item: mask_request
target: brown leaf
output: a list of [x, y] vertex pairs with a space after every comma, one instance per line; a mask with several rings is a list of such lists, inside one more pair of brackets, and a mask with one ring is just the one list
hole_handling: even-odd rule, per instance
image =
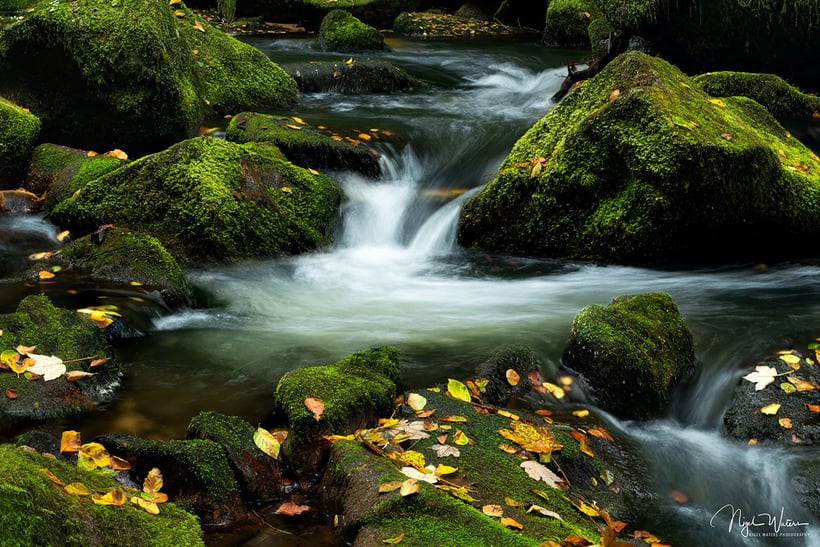
[[307, 409], [312, 412], [316, 421], [319, 421], [324, 411], [324, 403], [319, 399], [310, 397], [305, 399], [304, 403]]
[[47, 476], [51, 481], [59, 486], [65, 486], [65, 483], [62, 481], [57, 477], [49, 470], [45, 468], [41, 468], [40, 471], [41, 472]]
[[110, 357], [105, 357], [107, 358], [102, 358], [93, 360], [89, 365], [89, 366], [93, 368], [94, 367], [99, 366], [106, 363], [110, 360]]
[[88, 372], [79, 370], [71, 370], [73, 371], [68, 371], [63, 374], [69, 381], [75, 381], [93, 376], [96, 374]]
[[780, 418], [778, 421], [780, 426], [786, 429], [791, 429], [793, 426], [791, 419], [787, 417], [783, 417], [785, 418]]
[[112, 455], [110, 458], [110, 462], [109, 467], [116, 471], [124, 471], [132, 469], [130, 462], [124, 459], [117, 456]]
[[8, 399], [12, 400], [17, 398], [18, 397], [18, 393], [16, 389], [13, 388], [9, 388], [5, 390], [5, 395]]
[[584, 434], [577, 431], [571, 431], [570, 435], [577, 441], [578, 441], [581, 452], [591, 457], [594, 457], [594, 453], [590, 449], [587, 442], [587, 438]]
[[614, 438], [603, 428], [599, 426], [594, 427], [589, 429], [588, 433], [596, 437], [602, 438], [608, 441], [613, 442]]
[[150, 470], [148, 474], [145, 478], [143, 484], [143, 491], [150, 493], [159, 492], [163, 486], [163, 477], [161, 471], [155, 467]]
[[289, 516], [294, 516], [312, 510], [312, 507], [305, 505], [300, 505], [290, 501], [287, 501], [280, 505], [274, 513]]

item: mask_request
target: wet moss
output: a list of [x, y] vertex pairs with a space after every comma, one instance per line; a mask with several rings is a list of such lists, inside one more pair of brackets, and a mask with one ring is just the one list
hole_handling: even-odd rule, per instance
[[39, 135], [41, 124], [39, 119], [27, 110], [0, 97], [0, 189], [15, 188], [24, 174], [35, 143]]
[[103, 491], [120, 485], [109, 477], [97, 472], [85, 472], [74, 466], [46, 457], [35, 452], [8, 445], [0, 445], [0, 537], [0, 543], [7, 545], [116, 545], [131, 546], [204, 545], [201, 529], [195, 516], [178, 508], [172, 502], [161, 505], [160, 515], [151, 515], [132, 503], [118, 507], [93, 504], [88, 498], [67, 494], [49, 480], [40, 470], [47, 469], [65, 483], [80, 482], [93, 491]]
[[342, 193], [335, 181], [323, 175], [314, 175], [281, 159], [281, 151], [266, 143], [237, 144], [204, 137], [182, 142], [162, 152], [141, 158], [118, 171], [101, 176], [85, 185], [81, 192], [63, 201], [54, 208], [52, 218], [56, 223], [84, 232], [105, 224], [143, 230], [158, 239], [182, 263], [238, 260], [243, 257], [285, 255], [316, 249], [333, 240]]
[[364, 23], [347, 11], [340, 9], [335, 9], [327, 14], [322, 21], [319, 32], [319, 42], [324, 51], [348, 52], [378, 51], [384, 49], [384, 38], [378, 30]]
[[787, 132], [760, 105], [746, 98], [713, 99], [692, 80], [663, 60], [631, 51], [608, 65], [597, 77], [587, 81], [538, 122], [516, 144], [500, 169], [499, 176], [465, 204], [459, 224], [459, 241], [464, 245], [513, 254], [575, 258], [624, 263], [710, 263], [737, 260], [773, 260], [807, 252], [814, 237], [820, 205], [820, 159]]
[[597, 8], [592, 0], [554, 0], [549, 3], [547, 11], [544, 33], [544, 40], [547, 44], [560, 47], [575, 48], [590, 48], [590, 37], [588, 31], [591, 20], [591, 10]]

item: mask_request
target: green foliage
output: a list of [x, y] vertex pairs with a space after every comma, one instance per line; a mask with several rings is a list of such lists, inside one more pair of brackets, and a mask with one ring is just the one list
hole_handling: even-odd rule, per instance
[[237, 0], [217, 0], [217, 8], [222, 18], [224, 24], [230, 24], [234, 21], [235, 17], [236, 7]]

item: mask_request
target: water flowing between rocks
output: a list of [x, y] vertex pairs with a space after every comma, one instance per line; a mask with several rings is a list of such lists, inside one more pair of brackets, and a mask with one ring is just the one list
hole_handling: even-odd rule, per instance
[[[802, 348], [820, 334], [820, 266], [802, 264], [729, 266], [717, 269], [673, 271], [503, 257], [463, 251], [455, 243], [455, 224], [463, 199], [491, 179], [516, 139], [553, 106], [549, 99], [564, 75], [567, 60], [583, 53], [550, 50], [526, 41], [463, 42], [390, 40], [393, 51], [377, 55], [430, 82], [432, 86], [388, 95], [306, 94], [293, 113], [313, 125], [324, 125], [345, 135], [377, 128], [395, 135], [369, 143], [379, 152], [384, 175], [376, 182], [350, 173], [336, 174], [348, 197], [337, 245], [322, 252], [288, 259], [255, 261], [191, 274], [192, 281], [213, 296], [214, 307], [168, 315], [158, 307], [133, 311], [151, 328], [148, 337], [128, 343], [120, 352], [127, 369], [123, 392], [107, 411], [70, 422], [86, 434], [115, 431], [162, 438], [181, 437], [190, 418], [206, 408], [260, 421], [270, 409], [271, 394], [280, 376], [289, 369], [335, 361], [348, 353], [376, 345], [396, 344], [402, 356], [404, 388], [422, 388], [450, 377], [464, 379], [501, 344], [526, 344], [536, 353], [547, 378], [555, 372], [575, 313], [588, 304], [604, 304], [622, 294], [658, 291], [671, 293], [693, 331], [700, 369], [692, 386], [676, 395], [670, 417], [646, 424], [622, 422], [593, 409], [622, 440], [637, 445], [649, 471], [645, 486], [662, 500], [646, 525], [674, 545], [768, 545], [786, 538], [744, 537], [735, 508], [747, 519], [766, 512], [809, 523], [809, 537], [788, 538], [788, 545], [820, 545], [820, 527], [794, 497], [790, 481], [800, 463], [818, 460], [817, 448], [752, 448], [721, 438], [721, 421], [739, 377], [752, 369], [756, 358], [773, 349]], [[1, 273], [7, 273], [29, 253], [52, 243], [54, 228], [40, 218], [0, 218]], [[247, 39], [279, 63], [316, 59], [341, 60], [343, 56], [312, 51], [305, 39]], [[51, 290], [5, 284], [0, 292], [3, 309], [12, 309], [23, 293]], [[128, 296], [103, 290], [83, 298], [126, 303]], [[77, 298], [55, 292], [52, 296], [59, 305], [76, 306]], [[686, 492], [689, 501], [682, 505], [669, 498], [673, 491]], [[528, 404], [547, 405], [535, 395], [529, 397]]]

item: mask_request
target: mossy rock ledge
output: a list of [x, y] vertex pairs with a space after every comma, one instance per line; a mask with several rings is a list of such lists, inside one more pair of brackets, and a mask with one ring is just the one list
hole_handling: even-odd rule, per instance
[[29, 111], [0, 97], [0, 189], [16, 188], [24, 174], [30, 157], [41, 128], [40, 120]]
[[629, 419], [650, 419], [663, 415], [667, 409], [673, 390], [687, 374], [694, 370], [695, 361], [692, 335], [671, 297], [664, 293], [619, 296], [607, 306], [595, 305], [589, 306], [580, 311], [574, 320], [569, 340], [560, 361], [579, 381], [597, 406], [619, 417]]
[[665, 61], [639, 52], [626, 52], [607, 65], [598, 75], [582, 84], [536, 124], [516, 143], [500, 169], [499, 176], [465, 204], [459, 221], [458, 240], [464, 246], [517, 255], [559, 257], [628, 264], [696, 264], [787, 259], [809, 254], [820, 229], [820, 158], [786, 131], [761, 105], [745, 97], [714, 98], [705, 93], [696, 82]]
[[140, 158], [115, 171], [103, 175], [89, 182], [53, 209], [51, 219], [59, 225], [81, 233], [89, 233], [106, 224], [144, 232], [157, 238], [183, 265], [234, 261], [248, 257], [267, 257], [294, 254], [319, 248], [332, 242], [338, 218], [342, 192], [336, 182], [323, 175], [315, 175], [285, 160], [280, 150], [267, 143], [238, 144], [206, 137], [200, 137], [179, 143], [164, 151]]
[[271, 109], [289, 106], [296, 101], [296, 83], [263, 53], [217, 30], [182, 4], [171, 5], [161, 0], [88, 0], [81, 2], [43, 0], [37, 4], [19, 20], [9, 25], [0, 36], [0, 94], [29, 108], [41, 118], [43, 140], [102, 152], [115, 148], [124, 149], [132, 156], [159, 150], [192, 135], [206, 118], [247, 109]]
[[171, 545], [204, 546], [203, 535], [196, 516], [177, 507], [172, 501], [162, 504], [159, 515], [149, 514], [137, 505], [127, 502], [123, 506], [97, 505], [87, 497], [69, 494], [50, 480], [41, 470], [48, 470], [65, 484], [81, 483], [93, 492], [104, 492], [111, 488], [122, 486], [112, 478], [97, 471], [84, 471], [76, 466], [50, 458], [31, 449], [5, 444], [0, 446], [0, 545], [115, 545], [127, 547], [165, 547]]
[[389, 93], [414, 89], [425, 85], [419, 80], [386, 61], [365, 59], [354, 59], [350, 63], [335, 61], [322, 61], [282, 65], [283, 69], [294, 78], [300, 91], [304, 93], [333, 92], [351, 95]]
[[348, 53], [358, 53], [368, 51], [380, 51], [385, 49], [384, 38], [380, 31], [364, 23], [346, 10], [337, 9], [328, 13], [321, 22], [319, 33], [319, 44], [323, 50]]
[[[17, 397], [0, 396], [0, 432], [21, 423], [44, 421], [91, 410], [101, 403], [109, 401], [120, 386], [121, 372], [101, 329], [85, 315], [74, 311], [56, 308], [46, 296], [29, 296], [22, 300], [14, 313], [0, 315], [0, 351], [13, 350], [18, 346], [36, 346], [32, 352], [38, 355], [55, 356], [62, 359], [68, 371], [94, 372], [94, 376], [70, 382], [63, 375], [49, 381], [28, 379], [9, 370], [0, 370], [0, 394], [5, 394], [7, 390], [15, 390]], [[110, 357], [108, 362], [90, 369], [91, 359]]]

